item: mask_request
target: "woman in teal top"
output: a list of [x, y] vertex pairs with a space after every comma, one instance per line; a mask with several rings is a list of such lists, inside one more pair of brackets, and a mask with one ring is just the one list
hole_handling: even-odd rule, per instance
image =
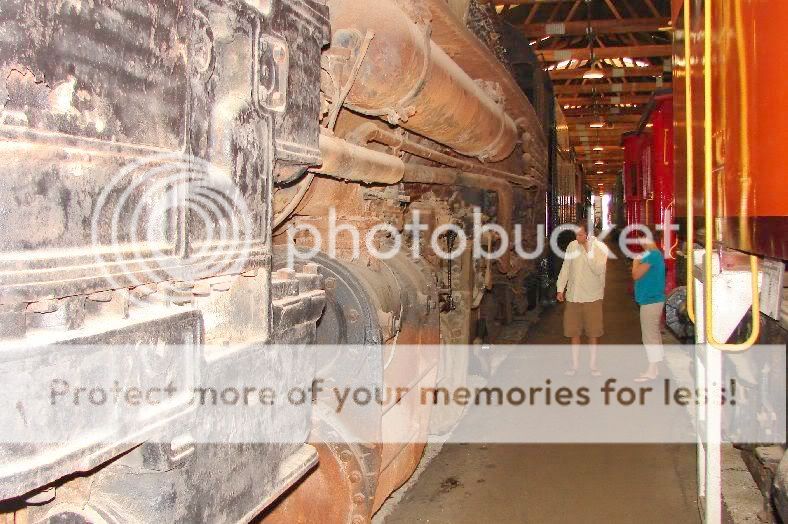
[[635, 282], [635, 298], [640, 307], [640, 317], [642, 340], [645, 347], [649, 364], [647, 370], [634, 380], [638, 382], [644, 382], [651, 381], [657, 378], [659, 370], [659, 364], [664, 358], [660, 328], [665, 299], [665, 263], [663, 255], [652, 238], [642, 240], [644, 255], [639, 259], [635, 259], [632, 269], [632, 276]]

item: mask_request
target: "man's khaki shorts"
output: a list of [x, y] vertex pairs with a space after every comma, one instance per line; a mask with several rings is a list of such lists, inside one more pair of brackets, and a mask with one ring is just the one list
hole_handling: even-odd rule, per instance
[[604, 333], [603, 324], [603, 313], [602, 300], [585, 303], [572, 302], [566, 301], [563, 320], [564, 332], [564, 336], [569, 337], [576, 337], [584, 335], [588, 337], [595, 338], [601, 337]]

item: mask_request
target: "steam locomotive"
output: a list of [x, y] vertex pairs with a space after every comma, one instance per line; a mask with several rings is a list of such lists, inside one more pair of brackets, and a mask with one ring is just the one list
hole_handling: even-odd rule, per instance
[[[460, 413], [441, 421], [427, 412], [404, 418], [416, 400], [405, 395], [392, 410], [369, 410], [360, 422], [387, 441], [360, 443], [342, 437], [352, 430], [323, 409], [319, 393], [301, 411], [233, 412], [218, 424], [182, 395], [127, 413], [121, 424], [110, 409], [78, 422], [59, 415], [40, 398], [9, 394], [17, 387], [60, 380], [56, 398], [72, 394], [71, 386], [117, 377], [127, 389], [161, 381], [191, 387], [202, 384], [309, 384], [319, 375], [383, 384], [409, 373], [425, 384], [460, 384], [467, 379], [469, 356], [446, 348], [494, 336], [499, 327], [548, 296], [550, 263], [505, 255], [493, 263], [463, 255], [445, 264], [424, 244], [419, 261], [403, 255], [380, 261], [365, 248], [356, 253], [344, 235], [333, 236], [335, 251], [289, 265], [286, 250], [315, 248], [315, 237], [293, 231], [329, 233], [331, 224], [356, 228], [364, 236], [382, 222], [401, 232], [418, 211], [429, 232], [450, 224], [468, 230], [476, 208], [488, 223], [528, 231], [525, 248], [536, 246], [538, 226], [578, 219], [582, 176], [556, 129], [556, 107], [549, 81], [527, 44], [513, 30], [496, 26], [488, 10], [473, 1], [466, 24], [443, 1], [351, 0], [99, 0], [92, 2], [6, 0], [0, 10], [0, 153], [3, 175], [0, 179], [0, 369], [6, 383], [0, 451], [0, 513], [5, 522], [151, 522], [240, 521], [367, 522], [391, 492], [408, 480], [421, 458], [427, 435], [448, 431]], [[362, 349], [336, 354], [280, 351], [276, 346], [344, 345]], [[394, 348], [409, 344], [443, 348], [409, 361]], [[232, 435], [265, 434], [270, 440], [205, 441], [217, 429]], [[384, 235], [372, 236], [378, 248], [388, 242]]]

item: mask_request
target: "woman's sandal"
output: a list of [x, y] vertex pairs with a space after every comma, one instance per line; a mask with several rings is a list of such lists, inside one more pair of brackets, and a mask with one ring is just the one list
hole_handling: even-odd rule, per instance
[[658, 375], [653, 377], [646, 375], [642, 375], [638, 377], [633, 379], [634, 382], [639, 383], [645, 383], [657, 381]]
[[577, 373], [577, 369], [571, 369], [564, 372], [565, 377], [566, 376], [575, 376]]
[[594, 368], [590, 370], [590, 373], [591, 375], [596, 377], [601, 376], [602, 372], [598, 369]]

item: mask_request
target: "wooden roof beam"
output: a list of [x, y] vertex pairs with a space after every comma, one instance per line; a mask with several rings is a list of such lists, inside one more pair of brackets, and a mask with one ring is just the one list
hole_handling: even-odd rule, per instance
[[[616, 19], [607, 19], [591, 20], [592, 31], [597, 35], [608, 34], [619, 34], [635, 32], [652, 32], [668, 25], [670, 19], [666, 18], [637, 18], [620, 20]], [[527, 24], [521, 25], [521, 30], [527, 37], [536, 38], [548, 36], [586, 35], [588, 21], [576, 21], [574, 22]]]
[[[627, 115], [612, 115], [600, 113], [604, 118], [606, 122], [615, 123], [638, 123], [641, 117], [639, 114]], [[600, 118], [589, 113], [589, 115], [577, 116], [568, 116], [567, 118], [569, 125], [576, 124], [588, 124]]]
[[[600, 144], [590, 143], [584, 144], [575, 144], [578, 155], [588, 155], [589, 157], [592, 155], [596, 156], [603, 155], [624, 155], [624, 149], [619, 145]], [[601, 145], [603, 147], [603, 151], [597, 151], [593, 149]]]
[[621, 124], [614, 127], [606, 128], [591, 128], [586, 124], [575, 126], [569, 125], [570, 136], [587, 137], [590, 141], [598, 137], [614, 137], [620, 137], [622, 134], [636, 130], [636, 126], [633, 125]]
[[646, 92], [652, 92], [660, 88], [666, 88], [671, 87], [671, 82], [629, 82], [627, 83], [621, 83], [609, 84], [605, 83], [561, 85], [554, 86], [554, 92], [559, 95], [564, 94], [592, 93], [595, 91], [598, 93], [623, 93]]
[[[666, 45], [649, 45], [627, 46], [619, 46], [594, 49], [594, 55], [596, 59], [634, 58], [653, 57], [667, 57], [672, 55], [672, 45], [668, 44]], [[571, 59], [584, 60], [590, 60], [590, 50], [587, 48], [574, 48], [555, 50], [551, 49], [545, 50], [534, 50], [544, 62], [558, 62]]]
[[640, 117], [642, 114], [642, 108], [632, 107], [634, 108], [625, 108], [606, 106], [602, 106], [597, 108], [589, 107], [579, 110], [563, 110], [564, 115], [568, 121], [576, 121], [577, 118], [598, 116], [600, 114], [606, 116], [635, 116]]
[[619, 156], [612, 156], [608, 154], [602, 155], [592, 156], [587, 154], [583, 154], [577, 157], [579, 161], [584, 162], [594, 162], [598, 160], [601, 160], [606, 163], [620, 163], [624, 160], [623, 155]]
[[[663, 66], [648, 66], [646, 67], [625, 67], [621, 68], [615, 67], [605, 67], [604, 70], [609, 78], [651, 77], [657, 77], [671, 71], [668, 68], [667, 72]], [[579, 79], [583, 77], [583, 74], [590, 70], [588, 68], [577, 68], [573, 69], [548, 70], [549, 76], [554, 80], [562, 80]]]
[[575, 0], [479, 0], [483, 3], [489, 3], [495, 5], [534, 5], [539, 4], [562, 3], [569, 3]]
[[570, 133], [570, 138], [573, 145], [589, 145], [593, 146], [597, 145], [612, 146], [620, 145], [622, 132], [619, 131], [617, 134], [601, 135], [593, 135], [591, 136], [578, 133]]
[[[623, 104], [645, 104], [649, 102], [651, 97], [648, 95], [630, 95], [626, 94], [618, 95], [612, 94], [612, 95], [601, 97], [596, 97], [596, 104], [602, 106], [602, 105]], [[592, 107], [595, 101], [590, 97], [577, 97], [570, 94], [562, 95], [558, 94], [557, 102], [562, 106], [567, 105], [571, 106], [574, 105]]]

